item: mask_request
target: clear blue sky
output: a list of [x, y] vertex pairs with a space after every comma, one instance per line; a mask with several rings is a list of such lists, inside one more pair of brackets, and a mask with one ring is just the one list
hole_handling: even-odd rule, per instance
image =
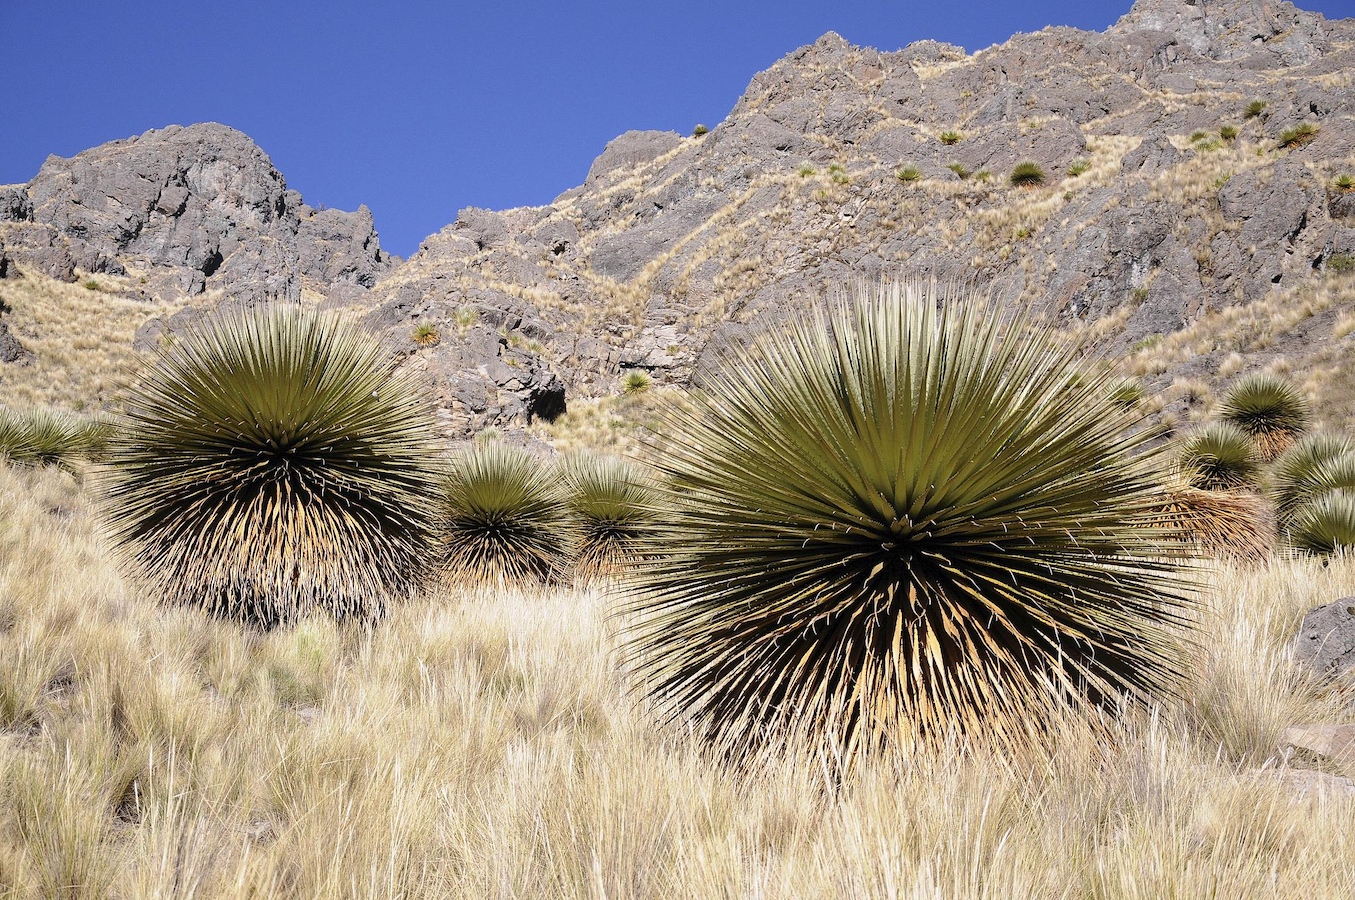
[[[698, 0], [680, 3], [508, 0], [480, 2], [356, 2], [352, 0], [106, 1], [0, 0], [0, 47], [4, 47], [5, 103], [0, 118], [0, 184], [28, 181], [50, 152], [67, 157], [99, 143], [175, 123], [218, 121], [242, 130], [260, 144], [288, 180], [311, 204], [350, 209], [364, 202], [372, 209], [383, 246], [404, 256], [468, 205], [492, 208], [542, 204], [580, 181], [607, 140], [630, 128], [689, 130], [697, 123], [716, 124], [727, 114], [753, 75], [788, 52], [833, 29], [854, 43], [892, 50], [926, 37], [949, 41], [972, 51], [1051, 23], [1102, 31], [1129, 8], [1131, 0], [1043, 0], [949, 4], [908, 0]], [[1300, 0], [1300, 6], [1334, 17], [1355, 15], [1355, 0]]]

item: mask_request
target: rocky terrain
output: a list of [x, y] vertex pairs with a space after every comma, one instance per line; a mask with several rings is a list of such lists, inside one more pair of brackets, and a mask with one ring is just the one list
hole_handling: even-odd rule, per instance
[[[1104, 34], [1052, 27], [976, 52], [925, 40], [893, 53], [855, 47], [831, 33], [758, 74], [726, 119], [706, 133], [628, 132], [608, 144], [582, 183], [547, 206], [499, 211], [467, 209], [404, 262], [381, 252], [369, 213], [311, 209], [245, 136], [219, 125], [172, 127], [47, 163], [29, 184], [0, 189], [0, 275], [74, 279], [105, 272], [127, 290], [163, 300], [185, 295], [191, 307], [140, 329], [142, 347], [214, 302], [313, 298], [361, 314], [436, 384], [452, 432], [553, 418], [573, 400], [617, 394], [624, 374], [641, 369], [660, 383], [687, 384], [720, 345], [860, 279], [903, 274], [961, 281], [1037, 313], [1093, 343], [1151, 382], [1174, 417], [1189, 418], [1221, 380], [1247, 368], [1279, 368], [1304, 374], [1331, 419], [1346, 421], [1355, 412], [1346, 336], [1355, 330], [1355, 193], [1340, 176], [1355, 173], [1355, 19], [1333, 20], [1270, 0], [1143, 0]], [[1038, 165], [1044, 182], [1018, 187], [1008, 177], [1024, 161]], [[23, 337], [0, 333], [0, 357], [23, 362]]]

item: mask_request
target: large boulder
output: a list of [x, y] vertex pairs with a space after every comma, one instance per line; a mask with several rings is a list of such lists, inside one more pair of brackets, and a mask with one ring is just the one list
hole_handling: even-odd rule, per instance
[[1291, 646], [1295, 659], [1320, 675], [1327, 677], [1343, 675], [1355, 669], [1355, 597], [1347, 597], [1313, 609], [1306, 614]]

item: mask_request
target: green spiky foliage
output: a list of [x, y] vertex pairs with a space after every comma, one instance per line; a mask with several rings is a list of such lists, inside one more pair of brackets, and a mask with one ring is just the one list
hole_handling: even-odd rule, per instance
[[1125, 409], [1132, 409], [1136, 407], [1146, 399], [1146, 392], [1140, 380], [1128, 377], [1116, 379], [1110, 383], [1110, 393], [1115, 403]]
[[1178, 452], [1178, 465], [1189, 486], [1203, 490], [1230, 490], [1254, 486], [1260, 471], [1260, 466], [1251, 437], [1239, 427], [1226, 421], [1210, 423], [1184, 437]]
[[1032, 187], [1044, 184], [1046, 177], [1044, 169], [1037, 163], [1033, 161], [1024, 161], [1017, 164], [1013, 169], [1009, 177], [1009, 181], [1013, 186]]
[[53, 465], [70, 470], [78, 459], [98, 459], [105, 450], [113, 434], [113, 425], [103, 418], [82, 416], [62, 410], [43, 408], [17, 410], [0, 408], [0, 456], [14, 463], [26, 465]]
[[575, 535], [575, 525], [555, 468], [526, 451], [494, 441], [470, 446], [455, 457], [442, 490], [439, 537], [443, 565], [454, 582], [476, 585], [523, 585], [557, 580], [570, 567]]
[[1293, 148], [1306, 146], [1315, 139], [1320, 129], [1318, 125], [1305, 121], [1282, 131], [1278, 139], [1280, 148]]
[[435, 451], [430, 403], [370, 334], [338, 318], [293, 306], [276, 306], [216, 315], [161, 349], [125, 396], [125, 429], [111, 445], [105, 497], [112, 533], [134, 567], [169, 601], [196, 605], [219, 615], [270, 628], [312, 610], [373, 618], [389, 603], [419, 591], [431, 570], [433, 460]]
[[616, 574], [643, 557], [642, 545], [652, 535], [657, 519], [653, 486], [649, 478], [634, 465], [617, 458], [579, 454], [567, 458], [561, 468], [578, 531], [576, 570], [581, 577], [588, 579]]
[[1304, 505], [1296, 512], [1292, 525], [1287, 534], [1290, 545], [1298, 551], [1313, 555], [1325, 555], [1349, 551], [1355, 547], [1355, 494], [1342, 491], [1334, 491], [1318, 497]]
[[1187, 595], [1160, 516], [1160, 456], [1145, 449], [1153, 433], [1112, 399], [1107, 372], [1046, 332], [1019, 323], [1005, 329], [975, 299], [940, 296], [934, 286], [890, 285], [788, 323], [726, 359], [685, 406], [668, 409], [656, 426], [669, 511], [656, 539], [654, 557], [635, 575], [626, 647], [643, 689], [663, 719], [683, 724], [721, 754], [744, 761], [760, 747], [808, 746], [845, 759], [896, 740], [937, 739], [955, 731], [1012, 746], [1038, 739], [1051, 703], [1062, 708], [1170, 693], [1179, 673], [1172, 635]]
[[1271, 471], [1271, 493], [1280, 527], [1286, 530], [1292, 525], [1296, 514], [1305, 504], [1326, 493], [1336, 490], [1348, 490], [1355, 494], [1355, 444], [1344, 434], [1320, 432], [1302, 438], [1277, 459]]
[[1308, 430], [1311, 417], [1308, 401], [1301, 391], [1285, 378], [1267, 373], [1253, 373], [1238, 380], [1225, 395], [1218, 410], [1219, 419], [1235, 424], [1252, 438], [1259, 456], [1265, 462], [1272, 462]]

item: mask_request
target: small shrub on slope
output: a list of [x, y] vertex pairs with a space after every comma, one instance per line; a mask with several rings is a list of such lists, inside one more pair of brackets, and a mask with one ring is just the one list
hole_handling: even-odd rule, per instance
[[1315, 139], [1320, 129], [1318, 125], [1308, 122], [1302, 122], [1281, 132], [1278, 141], [1281, 148], [1297, 148], [1305, 146]]
[[656, 521], [654, 487], [637, 467], [617, 458], [579, 454], [567, 458], [561, 468], [578, 531], [577, 572], [584, 579], [613, 575], [640, 558], [643, 542], [652, 534]]
[[1015, 186], [1026, 187], [1032, 187], [1044, 184], [1046, 177], [1044, 170], [1038, 163], [1031, 161], [1025, 161], [1017, 164], [1013, 169], [1009, 177], [1010, 183]]
[[1178, 454], [1178, 464], [1188, 484], [1192, 487], [1203, 490], [1231, 490], [1255, 485], [1259, 471], [1259, 464], [1251, 438], [1246, 432], [1229, 422], [1214, 422], [1185, 437]]
[[1300, 508], [1316, 497], [1331, 490], [1344, 489], [1355, 490], [1355, 444], [1344, 434], [1321, 432], [1306, 436], [1297, 442], [1275, 461], [1270, 474], [1271, 496], [1276, 508], [1277, 521], [1282, 529], [1287, 529]]
[[1291, 545], [1301, 552], [1313, 555], [1325, 555], [1348, 551], [1355, 547], [1355, 493], [1334, 490], [1311, 501], [1298, 510], [1287, 536]]
[[1293, 384], [1281, 377], [1266, 373], [1255, 373], [1238, 380], [1225, 395], [1218, 410], [1220, 419], [1234, 424], [1250, 435], [1262, 460], [1266, 462], [1273, 461], [1307, 431], [1311, 417], [1307, 399]]
[[420, 590], [430, 570], [432, 460], [435, 452], [430, 405], [370, 335], [336, 318], [294, 307], [266, 307], [214, 317], [160, 352], [126, 395], [126, 428], [110, 446], [106, 501], [113, 534], [135, 568], [168, 599], [268, 627], [317, 608], [339, 615], [376, 616], [388, 603]]
[[526, 451], [495, 442], [485, 442], [464, 450], [455, 458], [442, 490], [439, 536], [443, 564], [453, 581], [477, 585], [543, 583], [560, 577], [570, 564], [574, 541], [574, 526], [565, 494], [559, 488], [556, 470]]
[[86, 417], [60, 410], [41, 408], [24, 410], [0, 409], [0, 456], [14, 463], [32, 465], [54, 465], [69, 469], [77, 458], [98, 458], [105, 450], [113, 434], [113, 426], [104, 419]]
[[1008, 747], [1039, 739], [1051, 704], [1067, 708], [1170, 693], [1180, 674], [1171, 636], [1186, 596], [1160, 522], [1159, 458], [1145, 449], [1153, 434], [1111, 397], [1108, 374], [1073, 359], [1073, 349], [1031, 327], [1004, 328], [974, 300], [941, 299], [933, 291], [910, 285], [889, 287], [787, 324], [726, 360], [688, 405], [668, 410], [656, 428], [669, 512], [653, 543], [654, 553], [634, 578], [627, 647], [642, 688], [661, 715], [689, 729], [718, 752], [745, 761], [764, 748], [807, 745], [839, 759], [916, 735], [934, 741], [958, 731]]

